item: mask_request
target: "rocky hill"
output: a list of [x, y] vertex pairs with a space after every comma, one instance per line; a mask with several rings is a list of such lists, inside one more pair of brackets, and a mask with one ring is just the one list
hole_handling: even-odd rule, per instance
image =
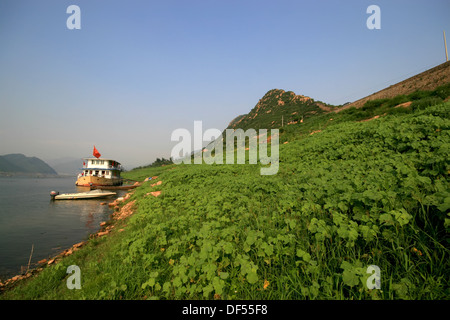
[[272, 89], [265, 94], [248, 114], [240, 115], [231, 121], [227, 128], [232, 129], [241, 128], [245, 130], [250, 128], [257, 129], [266, 128], [264, 129], [279, 128], [286, 125], [298, 123], [307, 118], [317, 114], [334, 110], [334, 107], [321, 102], [317, 102], [309, 97], [301, 95], [297, 95], [293, 92], [280, 89]]
[[10, 154], [6, 155], [0, 156], [0, 172], [15, 173], [47, 174], [57, 175], [56, 171], [46, 163], [40, 159], [36, 157], [28, 157], [22, 154]]

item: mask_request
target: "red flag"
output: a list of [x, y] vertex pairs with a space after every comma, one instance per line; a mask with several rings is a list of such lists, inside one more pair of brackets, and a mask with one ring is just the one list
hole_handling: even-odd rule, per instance
[[93, 155], [97, 158], [99, 158], [101, 155], [98, 151], [94, 145]]

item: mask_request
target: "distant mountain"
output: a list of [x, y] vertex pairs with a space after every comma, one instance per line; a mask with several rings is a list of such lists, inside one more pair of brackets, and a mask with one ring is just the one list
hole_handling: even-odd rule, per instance
[[316, 101], [309, 97], [301, 95], [297, 95], [293, 92], [280, 89], [272, 89], [265, 94], [248, 114], [241, 115], [232, 120], [228, 126], [229, 129], [236, 129], [240, 128], [245, 130], [251, 128], [256, 129], [264, 129], [279, 128], [286, 125], [298, 123], [305, 119], [314, 115], [333, 110], [336, 107]]
[[36, 174], [34, 173], [44, 174], [48, 174], [57, 175], [56, 171], [46, 163], [40, 159], [36, 157], [28, 157], [22, 154], [10, 154], [6, 155], [0, 156], [0, 172], [17, 173], [29, 173]]
[[76, 175], [79, 171], [82, 166], [83, 160], [79, 158], [78, 158], [64, 157], [66, 158], [52, 159], [47, 159], [45, 160], [58, 174], [63, 175]]

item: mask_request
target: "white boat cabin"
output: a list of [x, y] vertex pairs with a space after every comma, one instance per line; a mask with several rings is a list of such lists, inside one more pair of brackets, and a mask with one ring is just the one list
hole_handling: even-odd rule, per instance
[[82, 176], [86, 177], [91, 176], [101, 177], [109, 179], [114, 178], [120, 178], [120, 172], [122, 171], [122, 167], [120, 163], [114, 160], [109, 159], [95, 158], [86, 158], [83, 163]]

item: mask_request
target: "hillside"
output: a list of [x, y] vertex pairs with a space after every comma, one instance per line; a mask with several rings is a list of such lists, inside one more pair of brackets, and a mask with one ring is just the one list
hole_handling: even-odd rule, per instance
[[337, 112], [354, 107], [359, 108], [363, 106], [366, 102], [371, 100], [391, 98], [400, 95], [407, 95], [419, 90], [428, 91], [434, 90], [438, 87], [450, 83], [450, 61], [449, 61], [435, 67], [413, 76], [409, 78], [363, 98], [335, 110]]
[[36, 157], [28, 157], [22, 154], [10, 154], [6, 155], [0, 156], [0, 172], [15, 173], [47, 174], [57, 175], [56, 171], [46, 163], [40, 159]]

